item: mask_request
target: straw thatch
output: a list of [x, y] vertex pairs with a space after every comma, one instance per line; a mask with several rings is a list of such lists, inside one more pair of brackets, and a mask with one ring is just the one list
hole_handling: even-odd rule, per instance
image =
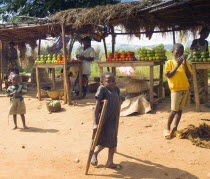
[[167, 31], [176, 30], [188, 30], [195, 32], [202, 26], [209, 26], [210, 22], [210, 0], [169, 0], [165, 1], [157, 0], [144, 0], [140, 1], [119, 3], [114, 5], [98, 6], [94, 8], [81, 8], [65, 10], [57, 13], [51, 17], [28, 23], [17, 23], [0, 25], [0, 40], [6, 41], [10, 41], [12, 40], [18, 42], [23, 41], [25, 42], [45, 38], [49, 34], [53, 36], [61, 35], [61, 23], [66, 23], [66, 33], [70, 34], [75, 33], [94, 33], [98, 25], [110, 25], [115, 26], [120, 25], [124, 27], [126, 31], [131, 34], [134, 33], [139, 34], [139, 32], [146, 32], [146, 36], [151, 38], [155, 28], [163, 33]]
[[59, 12], [55, 14], [52, 18], [56, 21], [60, 22], [64, 22], [68, 25], [72, 25], [72, 29], [78, 29], [87, 25], [92, 25], [94, 26], [108, 24], [117, 25], [121, 25], [125, 27], [126, 31], [132, 33], [142, 31], [146, 31], [153, 32], [155, 28], [157, 28], [162, 31], [165, 31], [171, 29], [178, 29], [184, 30], [188, 29], [193, 30], [195, 27], [203, 25], [209, 25], [210, 23], [209, 15], [210, 1], [208, 0], [171, 0], [164, 2], [160, 0], [145, 0], [141, 2], [140, 1], [119, 3], [115, 5], [98, 6], [94, 8], [89, 8], [71, 9], [64, 11]]

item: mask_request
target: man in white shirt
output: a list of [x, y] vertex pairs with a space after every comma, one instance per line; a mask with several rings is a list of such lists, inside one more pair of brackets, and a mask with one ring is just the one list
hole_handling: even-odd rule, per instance
[[[83, 89], [82, 87], [83, 94], [83, 98], [85, 98], [88, 91], [88, 79], [91, 73], [91, 62], [94, 61], [95, 54], [95, 50], [91, 47], [91, 39], [88, 37], [84, 37], [82, 40], [83, 46], [79, 48], [78, 53], [76, 56], [77, 58], [78, 59], [82, 61], [82, 79]], [[76, 86], [78, 83], [78, 76], [76, 80]], [[78, 90], [75, 90], [77, 94], [78, 94]]]

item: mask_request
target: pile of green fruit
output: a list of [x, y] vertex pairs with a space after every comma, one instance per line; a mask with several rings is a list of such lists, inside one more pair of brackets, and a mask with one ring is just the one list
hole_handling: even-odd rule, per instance
[[148, 50], [144, 49], [146, 50], [142, 50], [138, 53], [140, 54], [137, 60], [139, 61], [150, 60], [165, 60], [167, 59], [166, 54], [166, 50]]
[[207, 52], [200, 52], [202, 53], [198, 52], [193, 52], [193, 58], [190, 60], [193, 62], [210, 62], [209, 54], [208, 50]]
[[36, 59], [35, 64], [39, 64], [52, 63], [56, 63], [57, 61], [57, 54], [49, 54], [47, 55], [38, 55]]

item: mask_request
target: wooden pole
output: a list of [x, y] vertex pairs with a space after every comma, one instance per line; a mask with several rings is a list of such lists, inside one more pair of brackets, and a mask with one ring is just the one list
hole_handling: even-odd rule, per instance
[[173, 44], [177, 43], [176, 42], [175, 37], [175, 31], [173, 29]]
[[154, 89], [154, 66], [150, 66], [150, 100], [151, 108], [153, 108], [154, 98], [154, 93], [153, 95]]
[[0, 66], [1, 64], [0, 71], [0, 89], [2, 92], [3, 75], [3, 61], [2, 48], [3, 48], [2, 41], [0, 41], [0, 51], [1, 49], [0, 54]]
[[205, 103], [208, 103], [208, 71], [206, 68], [204, 71], [204, 85], [205, 99]]
[[162, 98], [163, 96], [163, 64], [161, 61], [160, 68], [159, 81], [159, 87], [158, 98]]
[[41, 93], [40, 80], [39, 69], [40, 68], [36, 67], [36, 76], [37, 90], [38, 96], [38, 100], [41, 101]]
[[[108, 57], [107, 48], [105, 38], [104, 36], [103, 41], [105, 54], [106, 60]], [[107, 71], [110, 71], [109, 67], [107, 67]]]
[[197, 77], [196, 64], [192, 64], [193, 76], [193, 81], [194, 91], [196, 106], [196, 112], [200, 112], [200, 100], [198, 86]]
[[88, 173], [89, 168], [91, 159], [94, 151], [97, 144], [98, 140], [101, 130], [103, 123], [106, 110], [108, 102], [108, 100], [104, 100], [104, 102], [101, 114], [99, 121], [99, 122], [96, 132], [94, 130], [93, 132], [91, 144], [90, 150], [87, 163], [86, 168], [85, 175], [89, 174]]
[[52, 85], [53, 91], [56, 87], [55, 78], [55, 68], [52, 68]]
[[68, 81], [67, 66], [67, 52], [65, 40], [65, 25], [63, 22], [61, 26], [62, 28], [62, 42], [63, 46], [64, 62], [64, 101], [65, 105], [68, 101], [69, 106], [71, 102], [70, 95], [68, 85]]
[[[115, 46], [115, 39], [114, 26], [110, 25], [110, 27], [112, 35], [112, 56], [113, 54], [112, 58], [114, 58]], [[112, 67], [112, 72], [115, 76], [116, 74], [116, 67]]]
[[38, 55], [40, 55], [41, 47], [41, 39], [39, 39], [38, 48]]

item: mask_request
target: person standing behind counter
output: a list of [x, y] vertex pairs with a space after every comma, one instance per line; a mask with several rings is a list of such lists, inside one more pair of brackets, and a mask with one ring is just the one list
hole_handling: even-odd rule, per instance
[[[78, 53], [76, 56], [76, 58], [82, 61], [82, 86], [83, 98], [86, 98], [86, 94], [88, 91], [88, 79], [91, 73], [91, 62], [94, 61], [95, 56], [95, 52], [94, 48], [91, 47], [91, 41], [90, 37], [84, 37], [82, 40], [83, 46], [79, 48]], [[75, 86], [78, 86], [79, 82], [79, 75], [78, 75], [75, 82]], [[79, 88], [75, 88], [75, 91], [78, 96], [79, 94]]]
[[[209, 31], [210, 31], [207, 27], [206, 27], [202, 28], [202, 29], [199, 34], [200, 34], [200, 38], [198, 39], [193, 40], [192, 44], [190, 48], [192, 52], [193, 54], [193, 52], [197, 52], [202, 53], [202, 52], [206, 52], [210, 51], [208, 49], [208, 41], [205, 39], [207, 39], [209, 35]], [[202, 70], [197, 70], [196, 75], [197, 73], [198, 81], [198, 88], [201, 89], [204, 87], [204, 70], [200, 69]], [[200, 92], [200, 102], [203, 103], [204, 101], [204, 96], [203, 94], [205, 93]], [[194, 91], [192, 83], [192, 79], [191, 82], [190, 90], [192, 94], [191, 93], [192, 98], [194, 95]]]

